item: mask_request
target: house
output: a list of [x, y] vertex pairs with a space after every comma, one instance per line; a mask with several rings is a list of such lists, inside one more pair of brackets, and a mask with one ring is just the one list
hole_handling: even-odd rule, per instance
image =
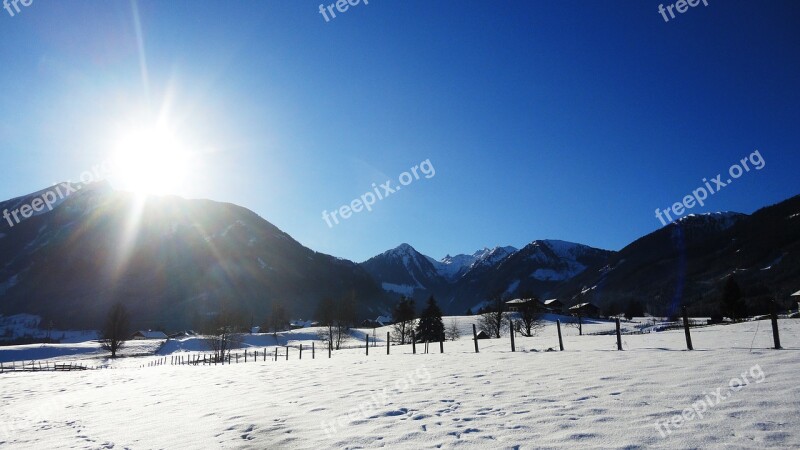
[[197, 335], [197, 333], [192, 330], [183, 330], [185, 331], [181, 331], [170, 334], [168, 337], [172, 339], [182, 338], [189, 337]]
[[132, 339], [135, 340], [153, 340], [168, 339], [168, 336], [164, 332], [158, 331], [146, 330], [148, 331], [142, 331], [140, 330], [133, 334]]
[[361, 324], [362, 327], [369, 328], [384, 327], [392, 324], [393, 320], [391, 316], [380, 316], [373, 320], [371, 319], [365, 319]]
[[490, 339], [490, 336], [485, 331], [481, 330], [476, 335], [478, 340], [489, 339]]
[[569, 308], [570, 314], [577, 316], [597, 318], [601, 316], [601, 312], [599, 308], [595, 305], [591, 303], [588, 302], [575, 305]]
[[565, 309], [565, 305], [561, 301], [557, 299], [548, 299], [543, 302], [544, 306], [549, 310], [554, 313], [559, 314], [563, 314]]
[[289, 324], [291, 329], [299, 329], [311, 327], [315, 327], [319, 325], [319, 323], [315, 321], [310, 321], [312, 320], [305, 321], [301, 319], [297, 320], [292, 320]]
[[509, 312], [517, 312], [521, 311], [526, 308], [533, 308], [534, 311], [539, 312], [546, 312], [545, 306], [535, 298], [529, 298], [525, 299], [515, 299], [505, 302]]

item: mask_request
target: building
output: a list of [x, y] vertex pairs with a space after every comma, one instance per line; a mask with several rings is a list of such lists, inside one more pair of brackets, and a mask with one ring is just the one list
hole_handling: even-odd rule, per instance
[[598, 318], [602, 315], [599, 307], [591, 303], [587, 302], [575, 305], [569, 308], [569, 313], [576, 316], [579, 315], [583, 317]]
[[197, 333], [192, 330], [183, 330], [185, 331], [181, 331], [173, 333], [168, 336], [171, 339], [177, 339], [189, 337], [198, 335], [197, 334]]
[[485, 331], [481, 330], [476, 335], [476, 336], [478, 340], [490, 339], [490, 336]]
[[534, 298], [529, 298], [525, 299], [515, 299], [505, 302], [505, 303], [509, 312], [518, 312], [526, 308], [533, 308], [537, 312], [546, 312], [547, 308], [541, 302]]
[[289, 325], [291, 329], [299, 329], [318, 326], [320, 324], [316, 321], [308, 320], [297, 319], [299, 320], [294, 320], [290, 321]]
[[391, 316], [380, 316], [374, 320], [370, 319], [367, 319], [362, 322], [361, 326], [364, 327], [376, 328], [377, 327], [384, 327], [392, 324], [393, 320]]
[[142, 331], [140, 330], [133, 334], [132, 339], [135, 340], [159, 340], [163, 339], [165, 340], [169, 338], [164, 332], [158, 331], [146, 330], [148, 331]]
[[551, 299], [543, 301], [543, 303], [546, 308], [552, 312], [558, 314], [563, 314], [565, 309], [565, 305], [560, 300], [556, 299]]

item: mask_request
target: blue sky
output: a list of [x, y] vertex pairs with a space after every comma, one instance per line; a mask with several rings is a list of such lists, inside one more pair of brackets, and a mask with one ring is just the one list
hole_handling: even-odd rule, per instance
[[[737, 211], [748, 213], [799, 193], [800, 139], [800, 3], [710, 0], [665, 23], [657, 11], [658, 1], [372, 1], [354, 7], [327, 23], [318, 12], [320, 1], [197, 1], [97, 2], [36, 0], [13, 17], [0, 9], [0, 161], [5, 170], [0, 180], [0, 198], [9, 199], [72, 178], [107, 159], [129, 130], [163, 118], [190, 155], [176, 168], [173, 160], [149, 161], [154, 170], [139, 175], [144, 185], [160, 182], [153, 177], [181, 173], [169, 192], [189, 198], [207, 198], [239, 204], [255, 211], [311, 249], [359, 261], [406, 241], [433, 258], [498, 245], [522, 246], [536, 239], [562, 239], [615, 250], [661, 226], [653, 211], [668, 207], [758, 148], [767, 163], [763, 170], [748, 173], [690, 212]], [[429, 158], [437, 175], [416, 182], [331, 228], [322, 218], [322, 210], [332, 211]]]

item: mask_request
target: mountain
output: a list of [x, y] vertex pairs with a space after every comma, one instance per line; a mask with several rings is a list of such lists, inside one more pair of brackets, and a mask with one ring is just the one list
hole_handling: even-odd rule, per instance
[[460, 313], [469, 308], [474, 311], [491, 298], [498, 295], [508, 297], [533, 295], [542, 298], [550, 297], [556, 287], [582, 273], [587, 268], [606, 261], [613, 252], [602, 250], [579, 244], [555, 240], [536, 240], [521, 249], [491, 263], [477, 265], [462, 277], [444, 302], [451, 309]]
[[411, 245], [405, 243], [393, 249], [371, 258], [360, 264], [362, 268], [376, 280], [377, 280], [385, 291], [407, 296], [413, 296], [417, 293], [423, 296], [427, 293], [437, 292], [446, 285], [446, 280], [440, 273], [434, 261], [415, 250]]
[[[322, 297], [342, 298], [354, 294], [361, 302], [358, 306], [361, 315], [376, 315], [389, 309], [389, 297], [359, 265], [308, 249], [253, 212], [235, 205], [204, 200], [188, 200], [176, 197], [150, 197], [143, 201], [133, 194], [116, 192], [103, 182], [91, 185], [73, 185], [74, 192], [67, 195], [51, 211], [33, 216], [19, 223], [3, 221], [0, 235], [0, 314], [29, 313], [36, 314], [62, 328], [98, 328], [112, 302], [123, 301], [131, 311], [135, 327], [195, 328], [222, 310], [238, 312], [246, 323], [261, 324], [274, 302], [282, 302], [293, 317], [310, 317]], [[44, 191], [0, 203], [0, 210], [11, 213], [51, 190]]]
[[520, 250], [513, 247], [484, 248], [470, 255], [447, 256], [440, 261], [421, 254], [407, 243], [363, 262], [362, 267], [376, 279], [386, 291], [413, 297], [420, 301], [431, 294], [437, 296], [447, 313], [461, 313], [469, 308], [475, 309], [495, 295], [511, 296], [529, 292], [534, 295], [545, 296], [557, 285], [576, 276], [588, 267], [606, 260], [610, 252], [567, 242], [551, 240], [547, 241], [535, 241]]
[[687, 216], [637, 240], [612, 255], [607, 262], [587, 269], [584, 273], [556, 288], [555, 293], [564, 298], [574, 299], [575, 293], [586, 290], [582, 300], [595, 302], [609, 312], [621, 311], [634, 301], [644, 305], [649, 312], [656, 314], [674, 314], [685, 304], [697, 314], [709, 315], [720, 311], [719, 299], [726, 277], [734, 275], [744, 292], [752, 311], [766, 311], [766, 300], [777, 299], [787, 305], [789, 295], [797, 290], [800, 283], [800, 195], [778, 204], [763, 208], [750, 215], [734, 213], [718, 213]]
[[486, 248], [477, 251], [471, 255], [460, 254], [455, 256], [446, 255], [442, 260], [437, 261], [430, 257], [426, 257], [434, 266], [438, 273], [448, 281], [453, 282], [457, 280], [474, 268], [484, 265], [492, 265], [496, 264], [518, 250], [515, 247], [508, 246], [504, 247], [496, 247], [492, 249]]
[[685, 304], [696, 314], [706, 315], [719, 311], [718, 298], [725, 279], [734, 274], [753, 310], [764, 310], [764, 300], [775, 298], [786, 303], [800, 282], [800, 195], [751, 214], [725, 213], [690, 215], [642, 237], [616, 252], [558, 240], [535, 240], [522, 248], [496, 247], [434, 260], [405, 243], [359, 264], [310, 250], [250, 210], [231, 204], [174, 197], [142, 197], [115, 191], [106, 184], [63, 184], [0, 203], [0, 314], [34, 313], [58, 328], [98, 328], [112, 302], [123, 301], [131, 311], [135, 328], [197, 328], [220, 312], [238, 312], [243, 323], [261, 324], [275, 302], [283, 303], [293, 318], [312, 316], [321, 298], [355, 298], [357, 311], [362, 318], [390, 312], [400, 294], [414, 297], [420, 303], [433, 294], [446, 314], [461, 314], [469, 308], [475, 311], [495, 296], [519, 296], [558, 297], [568, 305], [590, 300], [609, 313], [618, 313], [639, 302], [652, 314], [672, 314]]

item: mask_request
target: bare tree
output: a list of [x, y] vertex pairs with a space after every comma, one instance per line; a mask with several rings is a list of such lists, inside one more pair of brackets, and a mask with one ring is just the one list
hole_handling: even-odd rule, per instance
[[518, 330], [525, 336], [530, 337], [536, 335], [538, 331], [544, 328], [544, 322], [541, 317], [541, 311], [537, 308], [538, 300], [539, 299], [533, 298], [531, 300], [521, 305], [519, 311]]
[[227, 307], [225, 303], [222, 303], [218, 312], [215, 314], [206, 327], [206, 333], [208, 336], [204, 341], [207, 348], [213, 352], [216, 361], [224, 361], [230, 353], [232, 349], [240, 347], [243, 341], [242, 333], [240, 332], [242, 320], [241, 314]]
[[575, 319], [566, 325], [579, 329], [578, 330], [580, 335], [582, 336], [582, 329], [584, 313], [582, 309], [578, 307], [572, 315]]
[[124, 305], [118, 302], [112, 306], [108, 314], [107, 319], [101, 334], [100, 342], [103, 349], [111, 352], [111, 357], [116, 358], [118, 350], [122, 348], [130, 332], [130, 320], [128, 312]]
[[340, 302], [339, 305], [336, 316], [336, 323], [334, 339], [334, 348], [338, 350], [350, 337], [350, 329], [355, 326], [356, 318], [356, 304], [355, 294], [352, 293]]
[[508, 327], [509, 316], [505, 309], [505, 303], [501, 296], [495, 296], [492, 300], [487, 312], [480, 315], [478, 322], [478, 327], [483, 331], [496, 338], [500, 338], [504, 334]]
[[336, 306], [332, 298], [327, 297], [322, 299], [318, 305], [315, 317], [321, 327], [322, 327], [318, 333], [318, 338], [328, 344], [332, 349], [334, 333]]
[[284, 331], [289, 321], [287, 312], [282, 303], [278, 302], [274, 302], [272, 305], [271, 313], [268, 320], [268, 331], [272, 331], [274, 337], [277, 342], [277, 333], [280, 331]]
[[413, 299], [409, 297], [401, 296], [399, 301], [394, 310], [393, 315], [394, 322], [393, 327], [393, 339], [401, 345], [405, 344], [410, 341], [411, 334], [416, 324], [416, 313]]
[[461, 337], [460, 329], [459, 329], [455, 318], [451, 319], [445, 332], [445, 336], [447, 340], [456, 341]]
[[585, 293], [586, 289], [584, 286], [579, 293], [572, 299], [575, 300], [575, 305], [580, 307], [573, 310], [571, 308], [571, 315], [575, 318], [571, 322], [567, 324], [567, 325], [578, 329], [580, 337], [582, 334], [583, 319], [585, 314], [584, 309], [579, 306], [583, 304], [585, 299]]
[[325, 341], [333, 348], [338, 350], [350, 337], [349, 333], [352, 326], [354, 326], [356, 317], [355, 300], [355, 295], [351, 294], [350, 296], [337, 303], [330, 298], [324, 298], [318, 306], [316, 318], [320, 325], [326, 327], [318, 333], [319, 339]]

